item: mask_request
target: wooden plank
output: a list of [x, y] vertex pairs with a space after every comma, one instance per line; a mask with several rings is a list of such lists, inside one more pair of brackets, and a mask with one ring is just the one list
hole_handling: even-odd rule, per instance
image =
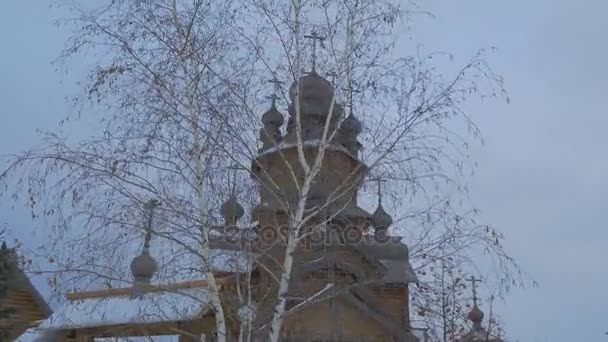
[[[85, 299], [109, 297], [130, 295], [134, 290], [134, 286], [122, 288], [113, 288], [80, 292], [75, 292], [66, 294], [66, 298], [73, 301]], [[208, 285], [207, 280], [203, 279], [198, 280], [188, 281], [162, 285], [146, 285], [142, 286], [145, 292], [157, 292], [184, 289], [207, 287]], [[233, 277], [231, 273], [223, 273], [216, 280], [219, 285], [225, 284], [231, 281]]]
[[211, 315], [207, 315], [203, 317], [192, 321], [178, 321], [154, 323], [134, 324], [121, 324], [108, 326], [92, 327], [76, 329], [69, 329], [57, 332], [60, 339], [71, 336], [77, 339], [82, 338], [90, 338], [94, 337], [99, 338], [124, 337], [133, 336], [144, 336], [148, 335], [152, 336], [169, 335], [179, 335], [185, 332], [189, 332], [200, 335], [204, 333], [209, 334], [215, 328], [215, 318]]

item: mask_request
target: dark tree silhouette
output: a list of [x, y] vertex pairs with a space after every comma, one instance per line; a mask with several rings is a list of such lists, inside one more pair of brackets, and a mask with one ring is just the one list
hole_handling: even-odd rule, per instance
[[[4, 319], [8, 317], [12, 314], [13, 310], [10, 308], [6, 308], [1, 305], [3, 301], [8, 294], [9, 287], [9, 283], [11, 276], [15, 271], [15, 251], [8, 248], [5, 242], [2, 242], [0, 249], [0, 319]], [[3, 230], [0, 230], [0, 238], [3, 234]]]

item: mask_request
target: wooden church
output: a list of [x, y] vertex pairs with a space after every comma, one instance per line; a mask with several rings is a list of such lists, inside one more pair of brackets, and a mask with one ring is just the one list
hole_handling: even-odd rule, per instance
[[[335, 87], [317, 72], [314, 68], [290, 86], [287, 126], [283, 129], [284, 115], [277, 109], [274, 96], [270, 108], [262, 117], [261, 148], [251, 164], [251, 175], [259, 185], [259, 203], [252, 213], [256, 226], [241, 228], [238, 222], [244, 215], [244, 211], [233, 194], [221, 208], [225, 225], [213, 228], [212, 247], [219, 254], [233, 255], [253, 261], [245, 272], [241, 267], [213, 272], [220, 285], [228, 326], [228, 340], [238, 340], [243, 321], [247, 319], [253, 341], [264, 341], [276, 302], [277, 285], [285, 250], [283, 235], [289, 223], [289, 214], [298, 199], [299, 186], [303, 176], [298, 157], [298, 133], [302, 142], [300, 146], [307, 159], [312, 161], [318, 153], [320, 144], [326, 144], [321, 170], [311, 188], [306, 204], [306, 213], [313, 213], [303, 232], [307, 235], [297, 249], [286, 304], [286, 316], [281, 333], [283, 341], [420, 341], [412, 332], [410, 321], [409, 285], [418, 281], [409, 261], [408, 248], [399, 237], [388, 234], [393, 219], [383, 208], [380, 195], [376, 211], [369, 213], [357, 205], [358, 189], [368, 176], [368, 168], [359, 157], [361, 145], [357, 139], [362, 130], [362, 125], [352, 112], [345, 118], [342, 105], [335, 102]], [[214, 339], [215, 319], [209, 305], [207, 283], [204, 279], [158, 284], [154, 280], [157, 265], [149, 246], [149, 233], [142, 253], [133, 260], [131, 267], [134, 281], [132, 286], [67, 294], [67, 303], [41, 325], [40, 341], [99, 341], [103, 338], [133, 336], [178, 336], [178, 341], [200, 341], [202, 336], [210, 341]], [[248, 285], [250, 300], [246, 311], [239, 299], [243, 285]], [[296, 124], [296, 102], [301, 108], [300, 128]], [[329, 137], [324, 137], [324, 131], [336, 132]], [[150, 221], [154, 212], [150, 207]]]

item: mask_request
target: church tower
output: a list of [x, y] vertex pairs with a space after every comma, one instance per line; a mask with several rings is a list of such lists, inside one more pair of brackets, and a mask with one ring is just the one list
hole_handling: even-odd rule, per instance
[[[378, 204], [374, 213], [369, 213], [357, 204], [359, 188], [368, 175], [368, 168], [358, 155], [363, 146], [357, 141], [363, 125], [352, 113], [352, 95], [349, 99], [351, 110], [346, 118], [342, 104], [337, 99], [334, 85], [317, 72], [313, 54], [313, 69], [290, 85], [287, 121], [277, 106], [279, 80], [274, 79], [275, 93], [270, 98], [270, 107], [262, 116], [263, 127], [260, 133], [260, 148], [251, 165], [251, 173], [259, 187], [259, 202], [252, 213], [256, 227], [239, 227], [238, 222], [245, 215], [234, 189], [219, 210], [224, 220], [223, 225], [213, 227], [208, 239], [213, 255], [220, 257], [217, 264], [212, 259], [205, 267], [216, 276], [226, 320], [228, 341], [236, 341], [245, 324], [252, 332], [254, 341], [265, 341], [277, 301], [277, 291], [286, 249], [285, 237], [294, 221], [293, 214], [303, 204], [305, 221], [299, 220], [300, 227], [287, 294], [285, 316], [280, 333], [282, 341], [331, 341], [418, 342], [411, 329], [409, 314], [409, 285], [418, 281], [410, 264], [408, 248], [399, 237], [388, 234], [393, 220], [382, 204], [381, 180], [378, 180]], [[215, 312], [210, 304], [207, 279], [182, 280], [175, 282], [154, 284], [158, 266], [150, 251], [153, 213], [159, 203], [150, 200], [144, 207], [147, 219], [143, 249], [130, 265], [134, 281], [129, 287], [75, 292], [67, 295], [68, 303], [42, 326], [56, 337], [53, 341], [93, 341], [96, 337], [149, 335], [154, 336], [179, 334], [179, 341], [199, 341], [202, 335], [213, 339], [216, 333]], [[318, 153], [324, 153], [308, 192], [302, 190], [305, 174], [303, 164], [313, 165]], [[221, 261], [235, 253], [237, 263]], [[242, 301], [244, 291], [250, 300]], [[300, 201], [304, 192], [306, 201]], [[314, 33], [310, 38], [319, 39]]]
[[310, 165], [323, 147], [324, 153], [319, 172], [312, 184], [306, 200], [305, 213], [311, 216], [301, 234], [307, 234], [296, 250], [286, 309], [287, 314], [282, 333], [288, 341], [418, 341], [411, 333], [409, 314], [409, 284], [418, 281], [409, 262], [409, 250], [399, 237], [388, 235], [388, 229], [393, 223], [392, 217], [385, 211], [380, 199], [376, 211], [371, 215], [357, 204], [358, 190], [368, 174], [368, 168], [358, 156], [362, 147], [357, 138], [362, 131], [362, 124], [351, 112], [346, 118], [342, 105], [337, 101], [334, 86], [317, 72], [313, 61], [313, 70], [301, 77], [290, 86], [287, 124], [284, 135], [280, 129], [286, 120], [276, 106], [276, 93], [272, 97], [271, 108], [262, 115], [263, 128], [260, 133], [261, 147], [257, 156], [252, 163], [252, 173], [259, 185], [260, 202], [254, 210], [253, 215], [258, 224], [257, 228], [262, 251], [257, 261], [265, 266], [257, 268], [259, 275], [257, 298], [259, 311], [257, 315], [258, 324], [262, 326], [270, 320], [276, 299], [267, 293], [276, 293], [277, 279], [280, 275], [285, 246], [282, 237], [289, 230], [290, 218], [296, 208], [305, 174], [301, 165], [299, 148]]

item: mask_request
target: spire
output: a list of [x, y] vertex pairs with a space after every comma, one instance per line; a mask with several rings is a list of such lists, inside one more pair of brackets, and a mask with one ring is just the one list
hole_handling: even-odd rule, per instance
[[149, 284], [157, 269], [157, 264], [155, 259], [149, 253], [151, 237], [153, 228], [152, 227], [154, 214], [154, 210], [161, 204], [157, 200], [152, 199], [144, 204], [144, 209], [146, 210], [147, 218], [146, 224], [144, 228], [146, 232], [143, 247], [141, 254], [133, 259], [130, 266], [133, 278], [136, 284]]
[[315, 32], [314, 31], [309, 35], [305, 35], [304, 38], [311, 39], [312, 41], [312, 69], [311, 73], [315, 73], [316, 71], [317, 46], [317, 42], [319, 42], [320, 46], [323, 47], [323, 42], [326, 38], [319, 35]]
[[481, 280], [476, 278], [473, 276], [465, 281], [471, 281], [472, 285], [473, 301], [473, 306], [471, 310], [468, 315], [469, 320], [471, 320], [473, 324], [473, 328], [476, 330], [482, 329], [481, 323], [484, 317], [484, 314], [478, 306], [477, 301], [477, 296], [476, 287], [478, 282], [481, 282]]

